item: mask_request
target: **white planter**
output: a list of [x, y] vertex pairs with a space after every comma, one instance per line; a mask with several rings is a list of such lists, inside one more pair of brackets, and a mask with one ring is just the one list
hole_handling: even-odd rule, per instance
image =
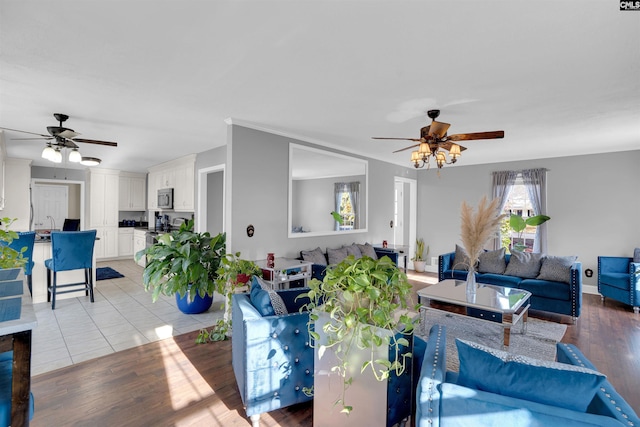
[[[339, 364], [332, 348], [328, 348], [320, 358], [319, 349], [321, 343], [326, 343], [326, 337], [322, 329], [323, 325], [329, 321], [329, 316], [319, 311], [320, 318], [315, 323], [315, 330], [320, 336], [320, 341], [316, 343], [314, 351], [314, 427], [367, 426], [367, 427], [386, 426], [387, 422], [387, 381], [377, 381], [373, 373], [368, 370], [361, 374], [361, 366], [370, 356], [370, 349], [360, 350], [354, 345], [350, 354], [349, 371], [347, 375], [353, 378], [353, 382], [348, 388], [345, 395], [345, 404], [353, 407], [351, 414], [341, 413], [342, 405], [334, 403], [341, 397], [343, 386], [343, 378], [336, 373], [331, 371], [332, 367]], [[377, 348], [374, 359], [387, 359], [389, 352], [388, 345]], [[387, 334], [387, 331], [380, 329], [380, 334]]]
[[413, 261], [414, 270], [417, 272], [421, 273], [425, 271], [426, 261]]

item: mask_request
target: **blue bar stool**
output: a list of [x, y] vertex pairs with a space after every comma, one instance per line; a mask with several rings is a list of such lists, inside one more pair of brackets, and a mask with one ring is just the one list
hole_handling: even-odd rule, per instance
[[[93, 256], [96, 234], [96, 230], [89, 230], [85, 231], [51, 232], [52, 258], [45, 260], [45, 266], [47, 269], [47, 281], [48, 299], [52, 304], [52, 309], [55, 309], [56, 294], [60, 294], [78, 291], [84, 289], [86, 294], [90, 297], [90, 301], [94, 303], [93, 282]], [[83, 269], [85, 278], [83, 282], [60, 285], [57, 282], [57, 272], [64, 271], [76, 270]], [[68, 286], [77, 288], [58, 292], [58, 288], [67, 288]]]
[[28, 232], [18, 232], [18, 238], [13, 240], [8, 246], [13, 249], [22, 254], [23, 258], [27, 259], [27, 262], [24, 267], [24, 272], [27, 279], [28, 287], [31, 294], [32, 292], [32, 271], [34, 263], [33, 260], [33, 251], [36, 233], [33, 230]]

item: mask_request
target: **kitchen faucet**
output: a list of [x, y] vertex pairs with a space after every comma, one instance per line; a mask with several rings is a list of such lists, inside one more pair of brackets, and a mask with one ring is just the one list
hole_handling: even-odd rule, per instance
[[50, 219], [51, 226], [50, 230], [52, 231], [55, 230], [55, 221], [53, 217], [48, 215], [47, 218]]

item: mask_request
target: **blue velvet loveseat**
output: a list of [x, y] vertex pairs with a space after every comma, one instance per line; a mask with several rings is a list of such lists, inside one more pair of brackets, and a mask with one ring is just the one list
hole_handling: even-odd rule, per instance
[[[517, 253], [512, 264], [513, 254], [505, 254], [503, 250], [491, 251], [481, 254], [479, 266], [477, 267], [476, 279], [477, 283], [523, 289], [533, 293], [530, 301], [531, 309], [551, 312], [571, 316], [575, 322], [580, 315], [582, 300], [582, 264], [573, 257], [563, 257], [545, 256], [537, 254]], [[438, 276], [440, 281], [447, 279], [466, 280], [468, 272], [463, 262], [457, 261], [460, 256], [459, 246], [457, 251], [440, 255], [439, 262]], [[529, 268], [534, 261], [538, 264]], [[509, 274], [516, 271], [518, 274]]]
[[313, 262], [312, 269], [312, 278], [322, 281], [325, 275], [327, 266], [338, 264], [340, 262], [349, 255], [353, 255], [356, 259], [364, 256], [368, 256], [374, 259], [382, 258], [384, 256], [388, 256], [397, 266], [398, 262], [398, 253], [390, 249], [375, 247], [370, 244], [366, 243], [364, 244], [354, 244], [333, 249], [328, 247], [326, 253], [322, 251], [319, 247], [312, 250], [306, 250], [300, 251], [300, 259], [307, 261]]
[[483, 347], [474, 343], [456, 341], [460, 362], [460, 372], [446, 371], [446, 331], [444, 326], [434, 325], [430, 332], [418, 382], [416, 396], [416, 427], [508, 426], [513, 427], [553, 426], [572, 427], [640, 426], [640, 419], [630, 406], [574, 345], [562, 343], [557, 344], [557, 359], [560, 363], [539, 361]]

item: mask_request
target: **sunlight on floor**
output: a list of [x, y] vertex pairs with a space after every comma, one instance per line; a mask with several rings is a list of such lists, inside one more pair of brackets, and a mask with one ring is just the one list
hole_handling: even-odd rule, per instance
[[170, 325], [163, 325], [165, 326], [157, 327], [156, 326], [155, 331], [158, 337], [161, 339], [169, 338], [173, 336], [173, 327]]
[[185, 408], [194, 403], [194, 396], [198, 396], [200, 401], [216, 393], [180, 349], [173, 339], [169, 339], [158, 342], [161, 347], [165, 369], [168, 390], [171, 390], [171, 400], [173, 409], [177, 411]]

